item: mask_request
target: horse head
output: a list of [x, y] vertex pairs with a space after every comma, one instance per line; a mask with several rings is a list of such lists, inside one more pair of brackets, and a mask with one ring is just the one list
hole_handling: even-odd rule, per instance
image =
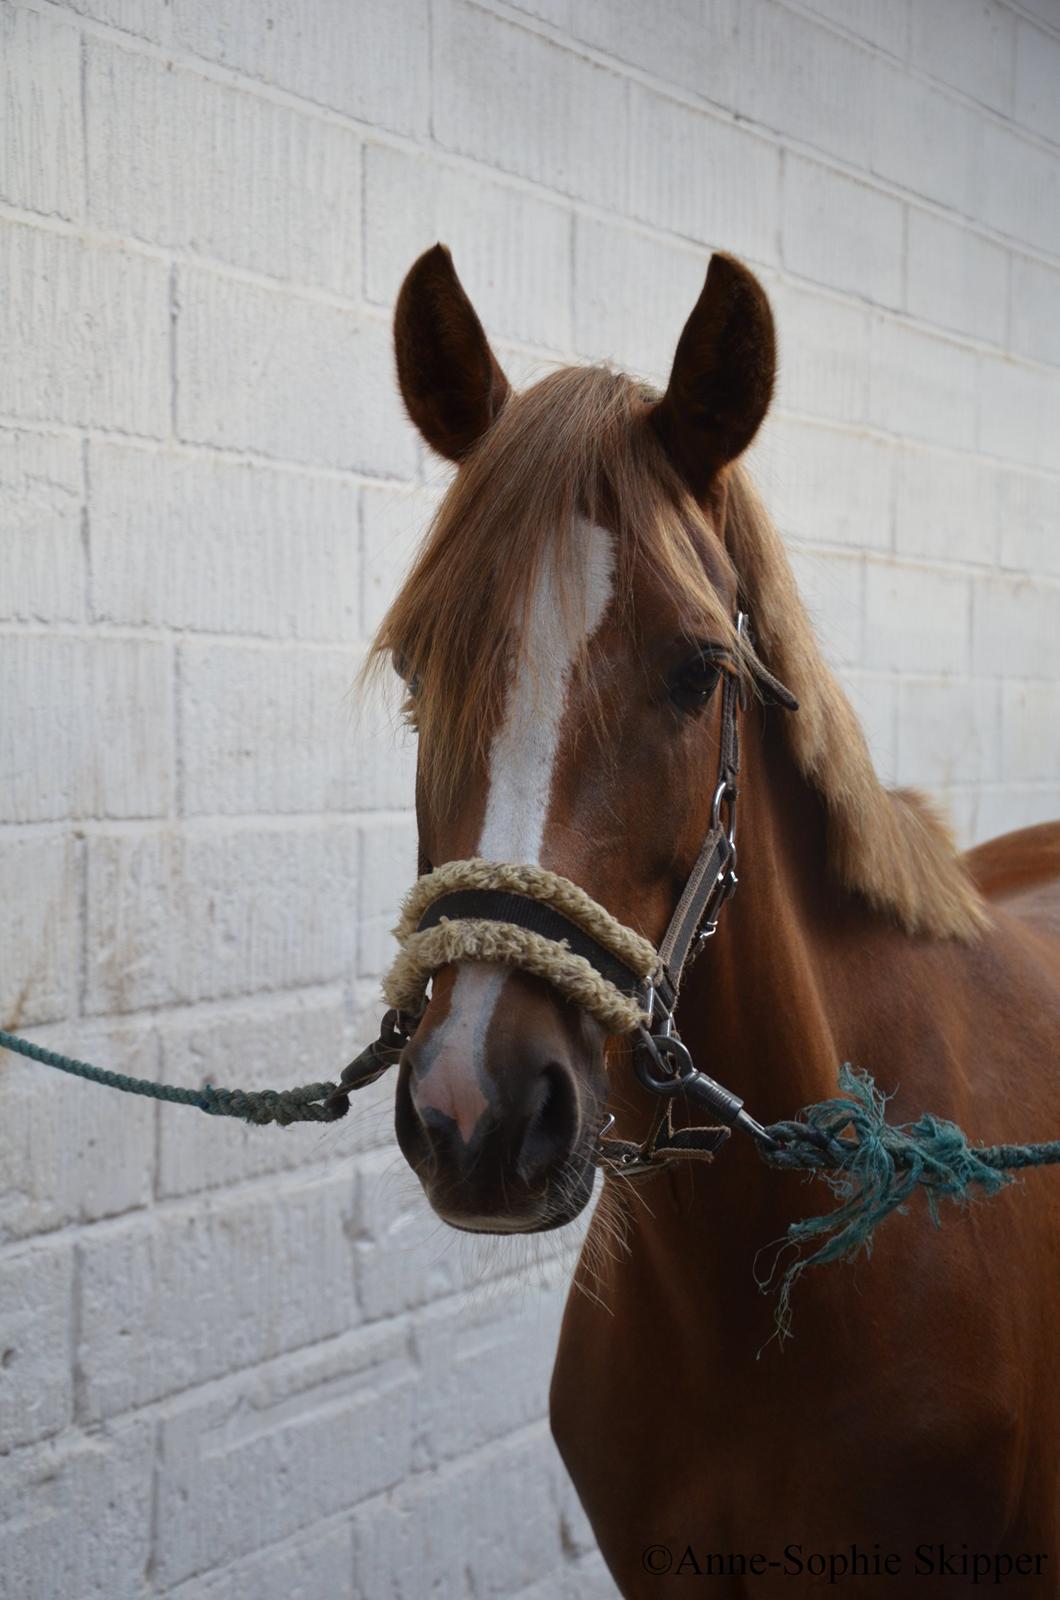
[[[701, 296], [684, 328], [664, 396], [604, 368], [566, 368], [513, 395], [444, 247], [435, 246], [413, 266], [400, 293], [395, 323], [398, 376], [407, 411], [431, 448], [456, 464], [456, 473], [415, 565], [379, 630], [375, 657], [391, 662], [407, 684], [406, 714], [419, 733], [417, 808], [422, 871], [469, 860], [544, 871], [574, 885], [627, 930], [656, 945], [667, 928], [709, 826], [721, 731], [719, 682], [742, 673], [746, 645], [736, 632], [737, 578], [722, 541], [727, 468], [752, 440], [770, 402], [775, 366], [773, 324], [766, 296], [750, 271], [729, 257], [713, 256]], [[456, 959], [436, 965], [429, 999], [404, 1052], [397, 1092], [397, 1139], [438, 1214], [455, 1227], [483, 1231], [535, 1231], [568, 1223], [588, 1201], [609, 1088], [607, 1064], [617, 1049], [607, 1011], [577, 1003], [539, 962], [536, 971], [501, 960]]]

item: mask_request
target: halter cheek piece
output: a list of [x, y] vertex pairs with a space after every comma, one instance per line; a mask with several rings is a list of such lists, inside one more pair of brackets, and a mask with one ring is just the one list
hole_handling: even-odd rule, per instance
[[[457, 960], [497, 962], [533, 972], [590, 1013], [613, 1035], [633, 1035], [633, 1066], [640, 1082], [660, 1098], [649, 1135], [641, 1144], [610, 1137], [611, 1116], [600, 1134], [596, 1160], [627, 1177], [680, 1157], [711, 1158], [734, 1127], [742, 1127], [763, 1144], [773, 1145], [770, 1135], [744, 1110], [741, 1099], [696, 1067], [673, 1025], [683, 972], [717, 929], [719, 914], [737, 886], [736, 819], [739, 765], [738, 712], [741, 704], [739, 679], [730, 666], [723, 674], [719, 763], [708, 832], [659, 948], [616, 919], [571, 881], [540, 867], [472, 860], [450, 862], [419, 877], [408, 897], [396, 933], [401, 949], [383, 986], [389, 1007], [381, 1038], [343, 1072], [341, 1094], [376, 1079], [400, 1054], [425, 1006], [427, 985], [435, 972]], [[718, 1120], [715, 1125], [675, 1129], [670, 1112], [676, 1095], [688, 1095]], [[789, 710], [798, 709], [794, 696], [756, 662], [754, 668], [763, 696]], [[746, 635], [746, 616], [738, 614], [737, 634]]]

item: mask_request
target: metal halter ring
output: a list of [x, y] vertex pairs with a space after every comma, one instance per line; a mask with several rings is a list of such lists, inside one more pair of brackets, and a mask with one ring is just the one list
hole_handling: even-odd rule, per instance
[[723, 803], [727, 800], [729, 809], [728, 824], [726, 835], [730, 847], [735, 851], [735, 805], [737, 790], [730, 778], [724, 777], [718, 782], [713, 799], [711, 815], [711, 826], [718, 829], [721, 825], [721, 811]]
[[634, 1070], [640, 1082], [648, 1089], [665, 1097], [672, 1097], [684, 1091], [690, 1081], [697, 1076], [697, 1070], [687, 1048], [678, 1036], [671, 1031], [654, 1035], [643, 1029], [633, 1053]]

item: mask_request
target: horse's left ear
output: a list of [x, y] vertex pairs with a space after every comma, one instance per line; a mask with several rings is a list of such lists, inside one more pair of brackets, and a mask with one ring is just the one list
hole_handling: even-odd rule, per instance
[[651, 419], [669, 455], [697, 499], [705, 494], [719, 470], [748, 447], [765, 415], [772, 396], [776, 365], [774, 323], [768, 300], [760, 283], [747, 268], [729, 255], [715, 254], [710, 260], [705, 285], [680, 337], [666, 394], [651, 412]]
[[394, 335], [399, 384], [408, 414], [432, 449], [451, 460], [459, 461], [491, 424], [509, 394], [509, 383], [493, 354], [481, 324], [459, 280], [447, 247], [437, 243], [415, 262], [402, 285], [395, 312]]

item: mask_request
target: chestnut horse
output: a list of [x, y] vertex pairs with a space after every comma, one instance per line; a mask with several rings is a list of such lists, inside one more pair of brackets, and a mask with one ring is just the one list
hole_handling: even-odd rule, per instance
[[[961, 855], [923, 798], [879, 785], [854, 713], [820, 655], [779, 540], [738, 461], [765, 416], [774, 382], [774, 323], [761, 285], [738, 261], [714, 255], [662, 397], [604, 368], [563, 369], [514, 396], [441, 245], [411, 268], [395, 313], [398, 372], [405, 405], [426, 442], [459, 467], [414, 568], [381, 627], [375, 648], [408, 682], [407, 714], [420, 733], [417, 803], [422, 871], [467, 858], [538, 865], [572, 880], [622, 923], [659, 944], [709, 825], [720, 734], [719, 658], [740, 672], [752, 650], [733, 628], [738, 607], [749, 614], [756, 655], [799, 699], [794, 713], [749, 696], [741, 717], [740, 887], [680, 993], [679, 1027], [698, 1064], [739, 1091], [764, 1124], [835, 1094], [837, 1065], [850, 1060], [895, 1094], [896, 1121], [934, 1111], [984, 1143], [1054, 1137], [1060, 1128], [1060, 826], [1026, 829]], [[566, 1310], [550, 1399], [554, 1435], [623, 1596], [657, 1595], [660, 1578], [712, 1577], [714, 1595], [822, 1594], [847, 1562], [843, 1593], [971, 1592], [986, 1560], [1034, 1596], [1058, 1594], [1060, 1176], [1043, 1171], [934, 1228], [920, 1200], [884, 1224], [871, 1258], [806, 1273], [796, 1291], [793, 1341], [771, 1344], [773, 1306], [756, 1285], [755, 1260], [797, 1218], [827, 1209], [827, 1190], [762, 1165], [750, 1139], [735, 1135], [714, 1163], [675, 1165], [646, 1183], [606, 1176]], [[575, 1218], [592, 1193], [598, 1137], [610, 1111], [626, 1138], [642, 1136], [654, 1108], [629, 1069], [629, 1047], [547, 982], [509, 965], [458, 960], [435, 973], [431, 998], [400, 1063], [396, 1117], [399, 1142], [439, 1216], [458, 1229], [513, 1232], [557, 1227]]]

